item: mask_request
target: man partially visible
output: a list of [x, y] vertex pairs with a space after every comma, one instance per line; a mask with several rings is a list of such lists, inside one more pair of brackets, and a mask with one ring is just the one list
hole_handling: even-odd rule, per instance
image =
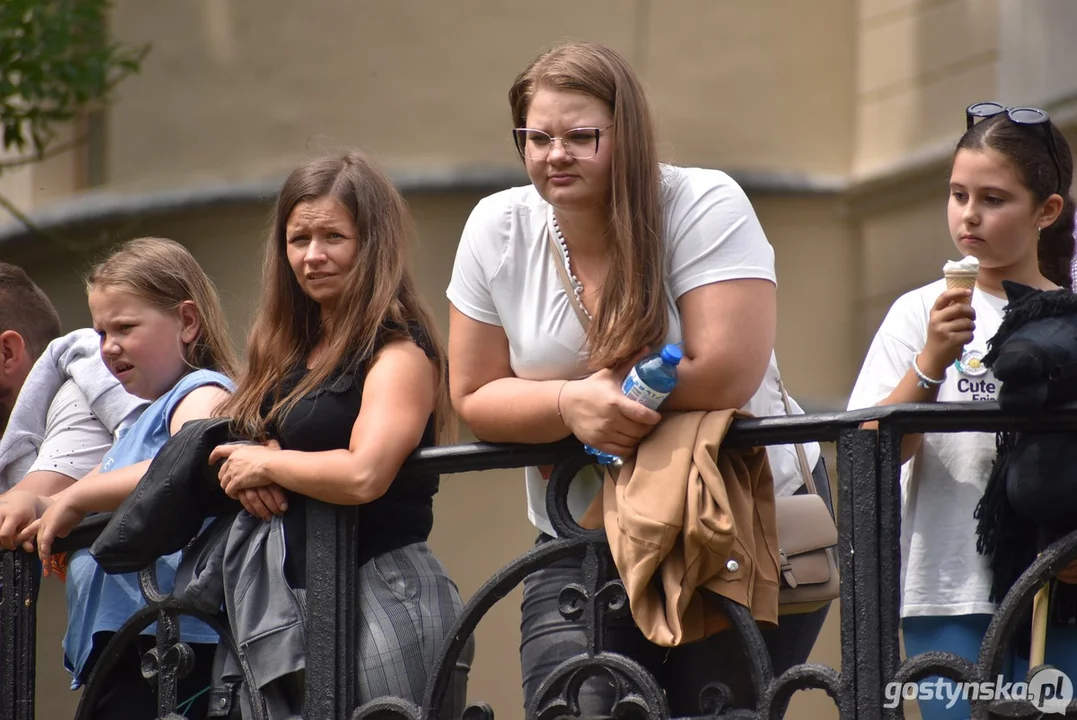
[[126, 393], [101, 360], [98, 337], [94, 331], [86, 328], [61, 336], [58, 314], [47, 297], [19, 267], [0, 262], [0, 411], [3, 415], [0, 438], [0, 524], [0, 547], [13, 550], [15, 536], [41, 513], [39, 498], [57, 493], [92, 471], [112, 445], [115, 430], [137, 418], [146, 403]]
[[33, 364], [51, 341], [60, 335], [60, 322], [58, 314], [46, 295], [32, 281], [22, 269], [16, 266], [0, 262], [0, 437], [4, 434], [10, 414], [20, 390]]

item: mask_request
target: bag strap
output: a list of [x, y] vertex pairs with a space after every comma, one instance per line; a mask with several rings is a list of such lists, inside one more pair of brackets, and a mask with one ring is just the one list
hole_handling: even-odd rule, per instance
[[[795, 446], [802, 476], [809, 493], [814, 494], [818, 494], [813, 475], [808, 463], [805, 449], [803, 444], [798, 443]], [[792, 410], [790, 400], [788, 394], [780, 377], [777, 380], [778, 387], [781, 393], [785, 411], [787, 416], [792, 415]]]

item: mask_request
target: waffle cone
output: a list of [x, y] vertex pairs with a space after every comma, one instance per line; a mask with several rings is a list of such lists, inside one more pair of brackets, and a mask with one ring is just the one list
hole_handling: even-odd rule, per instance
[[[976, 277], [972, 275], [947, 275], [945, 278], [948, 290], [957, 289], [963, 289], [974, 290], [975, 287]], [[971, 302], [971, 296], [961, 302]]]

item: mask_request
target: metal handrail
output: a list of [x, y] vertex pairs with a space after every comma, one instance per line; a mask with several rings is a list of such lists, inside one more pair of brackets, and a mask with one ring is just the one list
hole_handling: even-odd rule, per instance
[[[1053, 545], [1010, 592], [991, 627], [980, 666], [946, 657], [920, 657], [901, 662], [897, 644], [900, 513], [899, 450], [903, 434], [931, 432], [995, 432], [1021, 430], [1077, 430], [1077, 404], [1025, 416], [1004, 412], [996, 402], [896, 404], [852, 411], [763, 418], [737, 417], [724, 439], [723, 447], [737, 448], [807, 442], [838, 442], [839, 547], [842, 576], [842, 671], [804, 664], [772, 679], [761, 640], [749, 618], [734, 619], [751, 660], [760, 671], [766, 691], [759, 701], [767, 717], [781, 717], [793, 691], [814, 687], [826, 690], [836, 701], [843, 718], [898, 718], [902, 709], [883, 709], [882, 685], [900, 679], [909, 680], [937, 670], [965, 680], [997, 664], [1000, 649], [1012, 633], [1021, 608], [1031, 600], [1031, 593], [1077, 553], [1077, 533]], [[334, 552], [354, 528], [347, 510], [312, 502], [308, 522], [320, 539], [318, 576], [327, 579], [322, 588], [308, 584], [308, 602], [318, 615], [314, 655], [308, 661], [308, 680], [316, 676], [329, 697], [316, 711], [335, 718], [398, 717], [428, 717], [441, 700], [446, 670], [485, 613], [529, 572], [565, 552], [585, 552], [590, 567], [608, 568], [602, 535], [566, 537], [557, 544], [531, 550], [492, 577], [468, 603], [432, 677], [423, 709], [392, 697], [352, 710], [354, 668], [347, 640], [336, 626], [352, 617], [357, 588], [346, 562], [333, 558]], [[532, 445], [477, 442], [416, 450], [403, 466], [409, 472], [448, 474], [541, 465], [557, 465], [551, 484], [555, 493], [567, 490], [567, 481], [581, 461], [581, 445], [572, 437], [553, 443]], [[11, 672], [0, 666], [0, 720], [28, 718], [33, 699], [19, 696], [33, 686], [32, 669], [23, 668], [13, 682]], [[623, 673], [648, 699], [648, 717], [665, 718], [664, 702], [647, 674], [607, 651], [591, 658], [609, 671]], [[67, 537], [54, 543], [57, 552], [89, 547], [110, 520], [110, 514], [90, 516]], [[3, 628], [33, 634], [33, 619], [16, 603], [5, 602]], [[12, 553], [0, 553], [5, 572], [18, 579], [18, 588], [3, 588], [6, 602], [26, 591], [25, 569], [10, 571]], [[5, 654], [34, 652], [22, 636], [1, 643]], [[1012, 704], [991, 708], [1018, 717], [1028, 709]], [[487, 717], [486, 710], [473, 708], [476, 718]]]

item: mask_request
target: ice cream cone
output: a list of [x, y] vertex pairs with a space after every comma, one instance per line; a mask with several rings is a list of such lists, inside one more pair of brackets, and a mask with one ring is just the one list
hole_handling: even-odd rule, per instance
[[[948, 290], [957, 289], [963, 289], [974, 290], [980, 264], [976, 258], [970, 256], [964, 258], [960, 261], [948, 261], [943, 268], [943, 273]], [[971, 294], [958, 302], [971, 303]]]
[[[975, 275], [970, 276], [966, 275], [951, 274], [945, 276], [947, 287], [948, 290], [957, 289], [963, 289], [974, 290], [976, 279]], [[971, 295], [957, 302], [971, 303]]]

